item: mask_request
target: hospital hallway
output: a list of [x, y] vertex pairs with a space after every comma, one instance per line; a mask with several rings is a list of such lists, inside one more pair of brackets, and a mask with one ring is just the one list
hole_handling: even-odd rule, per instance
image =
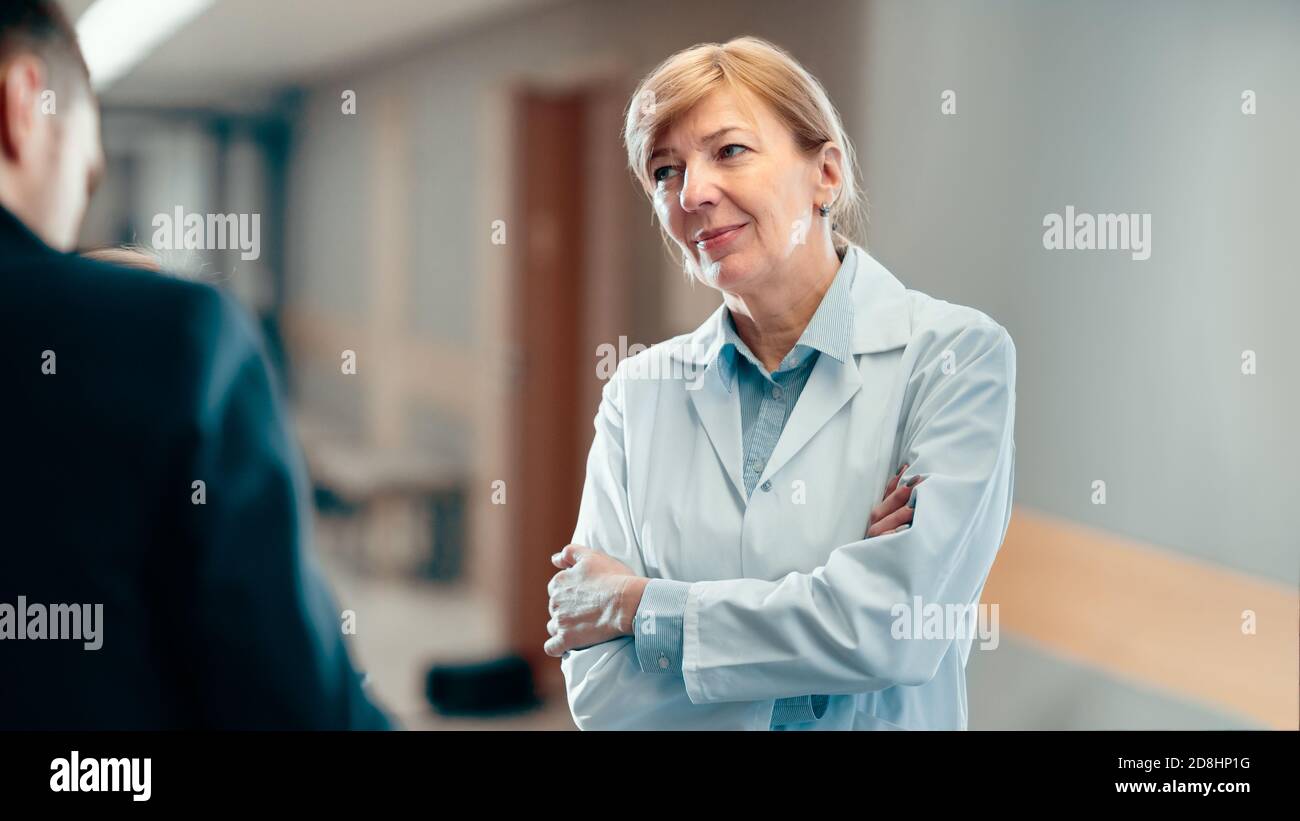
[[[301, 453], [315, 526], [310, 543], [336, 596], [340, 629], [374, 696], [408, 729], [573, 730], [559, 659], [546, 655], [551, 555], [573, 540], [601, 403], [615, 367], [643, 349], [698, 329], [723, 306], [719, 290], [688, 274], [677, 244], [631, 167], [624, 131], [638, 83], [668, 57], [694, 45], [750, 35], [778, 44], [823, 85], [854, 151], [863, 210], [860, 250], [907, 289], [983, 313], [1014, 343], [1014, 424], [998, 427], [1011, 442], [1010, 522], [999, 547], [988, 537], [987, 583], [960, 587], [989, 630], [971, 644], [964, 686], [970, 730], [1296, 729], [1300, 552], [1294, 520], [1298, 485], [1288, 460], [1300, 452], [1295, 205], [1300, 187], [1300, 3], [1036, 2], [697, 0], [171, 0], [148, 7], [191, 10], [164, 30], [147, 14], [98, 31], [120, 69], [96, 78], [105, 168], [76, 242], [77, 252], [132, 249], [161, 272], [221, 289], [252, 322]], [[635, 480], [685, 499], [719, 511], [729, 469], [699, 440], [651, 426], [658, 463]], [[876, 502], [857, 482], [812, 467], [849, 503], [770, 509], [781, 526], [865, 523]], [[722, 551], [676, 508], [650, 521], [631, 503], [621, 543]], [[855, 355], [865, 365], [910, 355], [927, 343], [902, 308], [864, 333], [897, 326], [895, 344]], [[832, 427], [890, 393], [882, 378], [863, 384]], [[92, 43], [95, 0], [57, 0]], [[865, 446], [809, 435], [790, 460]], [[857, 461], [873, 488], [895, 468], [884, 453]], [[800, 535], [790, 549], [829, 553], [844, 541]], [[719, 470], [694, 486], [658, 464]], [[140, 419], [171, 410], [139, 388]], [[134, 30], [151, 35], [135, 55], [116, 55]], [[922, 483], [913, 540], [928, 515]]]

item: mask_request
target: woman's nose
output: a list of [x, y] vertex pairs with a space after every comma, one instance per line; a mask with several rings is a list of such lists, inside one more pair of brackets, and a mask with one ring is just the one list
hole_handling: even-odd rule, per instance
[[715, 182], [705, 168], [698, 167], [694, 169], [688, 169], [683, 172], [683, 178], [680, 196], [680, 203], [683, 210], [689, 212], [695, 211], [706, 205], [717, 205], [718, 190]]

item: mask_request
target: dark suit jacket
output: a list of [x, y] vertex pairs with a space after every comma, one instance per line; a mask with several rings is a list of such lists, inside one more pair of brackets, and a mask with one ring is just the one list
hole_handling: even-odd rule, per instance
[[[9, 605], [102, 604], [101, 648], [92, 651], [76, 640], [0, 638], [0, 728], [76, 729], [195, 728], [387, 728], [387, 718], [366, 699], [341, 637], [340, 617], [310, 552], [310, 495], [300, 457], [252, 322], [230, 298], [213, 287], [91, 261], [54, 251], [0, 207], [0, 610]], [[197, 481], [204, 482], [205, 504], [195, 504]]]

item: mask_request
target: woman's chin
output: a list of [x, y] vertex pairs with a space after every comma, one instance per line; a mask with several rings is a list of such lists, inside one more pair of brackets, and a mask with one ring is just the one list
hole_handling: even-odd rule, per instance
[[715, 261], [702, 257], [698, 262], [701, 272], [701, 277], [709, 286], [725, 290], [731, 290], [737, 285], [742, 284], [748, 277], [748, 266], [733, 253]]

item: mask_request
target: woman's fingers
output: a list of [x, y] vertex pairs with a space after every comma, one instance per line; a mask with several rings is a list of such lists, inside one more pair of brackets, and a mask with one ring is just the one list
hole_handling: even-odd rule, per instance
[[552, 564], [558, 568], [562, 569], [566, 569], [574, 566], [588, 548], [581, 545], [573, 544], [569, 544], [560, 551], [551, 556]]
[[889, 515], [907, 504], [911, 491], [911, 487], [904, 483], [899, 485], [885, 496], [883, 500], [873, 508], [870, 521], [873, 524]]
[[871, 538], [888, 533], [905, 524], [911, 524], [915, 510], [905, 505], [872, 524], [867, 533], [867, 537]]
[[[927, 478], [923, 476], [916, 476], [910, 483], [911, 487], [914, 489]], [[910, 508], [915, 508], [917, 498], [915, 493], [911, 493], [909, 497], [907, 503]]]
[[888, 483], [884, 499], [871, 510], [866, 538], [894, 532], [899, 528], [910, 524], [916, 500], [914, 488], [926, 479], [921, 475], [916, 475], [902, 482], [902, 476], [909, 464], [904, 464], [897, 475]]
[[[925, 477], [918, 475], [912, 477], [903, 483], [902, 487], [910, 491], [924, 481]], [[914, 493], [909, 492], [904, 503], [914, 506], [916, 497]]]
[[892, 477], [885, 490], [883, 495], [885, 499], [895, 490], [902, 475], [908, 466], [905, 462], [898, 470], [894, 477]]

